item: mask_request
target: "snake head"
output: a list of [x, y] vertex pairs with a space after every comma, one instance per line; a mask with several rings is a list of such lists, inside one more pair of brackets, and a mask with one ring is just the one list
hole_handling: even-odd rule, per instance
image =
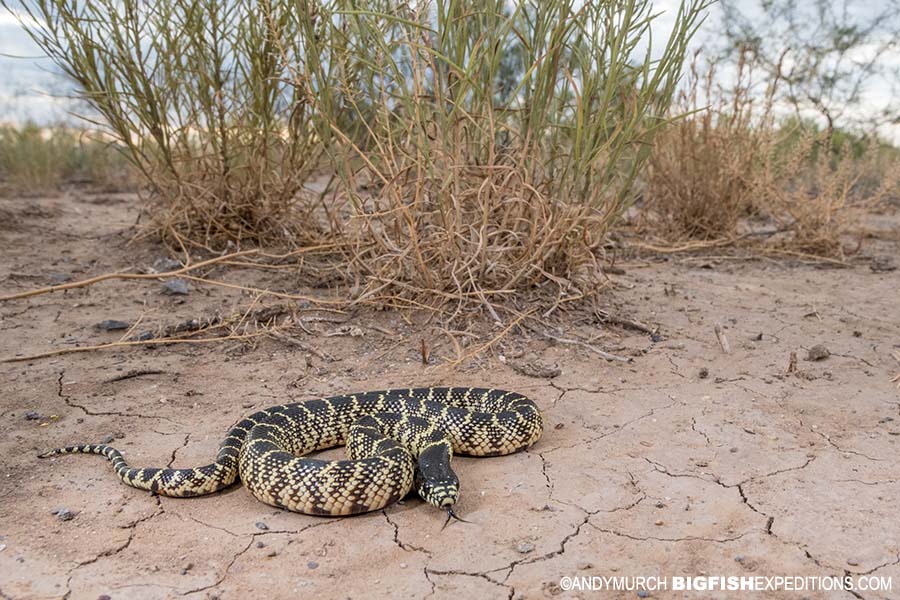
[[440, 443], [429, 446], [419, 454], [416, 472], [416, 488], [419, 495], [427, 502], [435, 507], [447, 510], [455, 504], [459, 495], [459, 482], [458, 478], [450, 466], [450, 451], [448, 445]]

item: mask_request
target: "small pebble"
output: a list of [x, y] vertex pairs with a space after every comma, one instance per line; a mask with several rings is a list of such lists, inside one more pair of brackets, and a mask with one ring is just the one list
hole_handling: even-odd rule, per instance
[[307, 563], [307, 567], [310, 569], [314, 569], [318, 568], [319, 564], [315, 561], [310, 561]]
[[875, 256], [872, 260], [870, 267], [873, 272], [888, 272], [896, 270], [897, 266], [891, 256]]
[[104, 436], [100, 441], [101, 444], [110, 444], [116, 438], [111, 434]]
[[582, 562], [577, 565], [578, 570], [588, 570], [592, 568], [593, 568], [593, 564], [589, 562]]
[[41, 414], [35, 411], [29, 411], [25, 413], [25, 419], [28, 420], [40, 420], [42, 416]]
[[271, 549], [266, 555], [268, 557], [274, 557], [278, 554], [277, 553], [275, 549]]
[[516, 551], [522, 554], [526, 554], [534, 551], [535, 547], [533, 543], [529, 542], [520, 542], [516, 547]]
[[736, 447], [731, 447], [729, 450], [730, 453], [736, 453], [740, 450]]
[[400, 563], [399, 566], [402, 569], [406, 569], [408, 566], [408, 564], [404, 563]]
[[554, 425], [554, 429], [559, 430], [565, 427], [563, 423], [558, 423]]
[[107, 594], [103, 594], [99, 596], [98, 596], [97, 600], [111, 600], [111, 596]]
[[185, 575], [194, 567], [193, 563], [188, 563], [187, 565], [183, 567], [181, 571], [181, 575]]
[[664, 521], [660, 520], [656, 520], [655, 523], [656, 526], [662, 526], [664, 523]]
[[102, 321], [95, 324], [95, 328], [102, 331], [111, 331], [128, 329], [130, 325], [127, 322], [118, 320], [107, 319]]
[[645, 590], [638, 590], [637, 593], [638, 597], [642, 598], [646, 598], [649, 597], [649, 592]]
[[190, 290], [185, 280], [179, 279], [172, 279], [172, 280], [165, 282], [162, 290], [164, 294], [173, 295], [188, 295]]
[[655, 504], [656, 508], [660, 509], [665, 508], [666, 505], [661, 501], [659, 501]]
[[860, 562], [856, 559], [852, 558], [846, 561], [848, 565], [853, 566], [859, 566]]
[[708, 377], [709, 373], [708, 368], [704, 367], [699, 370], [698, 375], [699, 379], [704, 379]]
[[261, 541], [259, 541], [256, 543], [256, 547], [259, 548], [263, 548], [265, 547], [265, 543]]
[[167, 257], [162, 257], [153, 262], [153, 269], [158, 273], [176, 270], [182, 268], [182, 264], [178, 261]]
[[76, 515], [76, 513], [65, 507], [61, 507], [55, 509], [50, 512], [56, 515], [59, 520], [64, 521], [68, 521], [73, 519]]
[[807, 360], [812, 361], [819, 361], [829, 357], [831, 354], [827, 347], [821, 344], [817, 344], [810, 348], [807, 356]]
[[255, 524], [256, 528], [260, 530], [265, 531], [269, 530], [269, 529], [268, 525], [263, 522], [256, 522]]
[[737, 556], [735, 556], [734, 560], [737, 562], [741, 562], [744, 560], [743, 556], [739, 555]]

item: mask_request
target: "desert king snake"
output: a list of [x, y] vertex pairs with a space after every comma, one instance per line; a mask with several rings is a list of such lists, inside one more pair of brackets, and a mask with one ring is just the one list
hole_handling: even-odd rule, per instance
[[[233, 484], [238, 478], [263, 503], [307, 514], [339, 516], [378, 510], [404, 497], [415, 483], [418, 494], [430, 504], [448, 511], [448, 521], [459, 493], [459, 481], [449, 464], [454, 453], [476, 456], [499, 456], [525, 449], [537, 441], [542, 433], [542, 416], [536, 405], [523, 395], [498, 389], [438, 387], [364, 392], [271, 407], [248, 416], [233, 427], [221, 445], [216, 460], [212, 464], [190, 469], [130, 468], [119, 451], [105, 444], [76, 445], [44, 452], [41, 457], [72, 453], [98, 453], [110, 460], [119, 478], [127, 485], [166, 496], [189, 497], [213, 493]], [[349, 460], [321, 460], [303, 456], [308, 453], [346, 444]]]

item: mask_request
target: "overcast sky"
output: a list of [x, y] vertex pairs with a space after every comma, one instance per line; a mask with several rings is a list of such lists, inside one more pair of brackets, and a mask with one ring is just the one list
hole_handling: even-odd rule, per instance
[[[72, 110], [78, 110], [79, 106], [66, 98], [72, 89], [50, 60], [46, 58], [21, 27], [15, 16], [0, 7], [0, 72], [4, 73], [0, 81], [0, 122], [22, 123], [29, 120], [44, 124], [73, 120], [68, 113]], [[654, 9], [663, 13], [657, 18], [653, 29], [655, 44], [661, 48], [674, 21], [680, 0], [655, 0]], [[862, 111], [874, 110], [885, 103], [893, 100], [893, 87], [884, 81], [875, 81], [865, 92]], [[719, 6], [713, 5], [707, 20], [694, 42], [695, 47], [715, 45], [717, 31], [721, 30]], [[855, 10], [875, 10], [883, 0], [870, 0], [865, 3], [855, 4]], [[900, 143], [900, 125], [882, 131], [896, 143]], [[891, 55], [880, 58], [900, 65], [900, 48]], [[756, 2], [745, 2], [742, 6], [752, 6]]]

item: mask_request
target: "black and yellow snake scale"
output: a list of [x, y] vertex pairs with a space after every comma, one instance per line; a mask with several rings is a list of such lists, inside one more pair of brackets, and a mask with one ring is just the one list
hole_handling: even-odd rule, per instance
[[[542, 436], [542, 415], [534, 402], [521, 394], [495, 389], [451, 387], [438, 387], [377, 391], [337, 396], [271, 407], [248, 416], [234, 426], [222, 443], [215, 462], [195, 469], [130, 468], [119, 451], [105, 444], [76, 445], [44, 452], [40, 458], [69, 453], [98, 453], [110, 460], [119, 478], [127, 485], [166, 496], [189, 497], [215, 493], [240, 479], [256, 498], [267, 504], [306, 514], [340, 516], [378, 510], [404, 497], [414, 485], [422, 499], [454, 516], [453, 507], [459, 495], [459, 482], [449, 463], [454, 453], [476, 456], [508, 455], [531, 446]], [[304, 454], [346, 444], [349, 460], [318, 460]]]

